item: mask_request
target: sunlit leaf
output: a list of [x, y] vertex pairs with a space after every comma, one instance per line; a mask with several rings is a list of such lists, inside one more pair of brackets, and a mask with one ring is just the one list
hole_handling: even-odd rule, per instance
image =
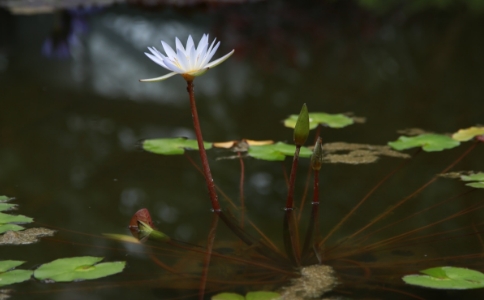
[[[255, 158], [263, 160], [274, 161], [280, 161], [284, 160], [286, 156], [293, 156], [295, 152], [296, 146], [287, 144], [280, 142], [271, 145], [251, 146], [248, 151], [248, 155]], [[305, 147], [301, 147], [300, 153], [300, 157], [310, 157], [312, 153], [311, 150]]]
[[470, 140], [475, 137], [484, 135], [484, 127], [472, 127], [465, 129], [461, 129], [452, 135], [452, 138], [458, 141], [462, 142]]
[[24, 263], [24, 261], [4, 260], [6, 261], [0, 261], [0, 287], [8, 285], [25, 281], [31, 278], [33, 271], [29, 270], [15, 270], [7, 271], [18, 266]]
[[281, 295], [277, 293], [273, 292], [265, 291], [258, 291], [254, 292], [250, 292], [246, 294], [246, 300], [276, 300], [281, 299]]
[[12, 209], [17, 206], [16, 204], [2, 203], [0, 201], [0, 212], [2, 211], [6, 211]]
[[21, 215], [12, 215], [8, 214], [0, 213], [0, 224], [15, 223], [29, 223], [33, 222], [33, 219], [32, 218]]
[[4, 233], [8, 231], [19, 231], [24, 229], [24, 227], [14, 224], [0, 224], [0, 234]]
[[[310, 129], [316, 128], [319, 124], [333, 128], [341, 128], [345, 127], [354, 123], [354, 120], [351, 118], [342, 114], [313, 113], [309, 113], [309, 123]], [[284, 126], [291, 128], [295, 128], [296, 123], [299, 115], [291, 115], [286, 119], [284, 121]]]
[[254, 140], [243, 139], [239, 141], [234, 140], [234, 141], [221, 142], [217, 142], [212, 144], [214, 147], [219, 148], [230, 149], [235, 152], [247, 152], [249, 147], [251, 146], [255, 146], [272, 144], [275, 143], [271, 140], [262, 140], [258, 141]]
[[3, 260], [5, 261], [0, 261], [0, 272], [5, 272], [22, 264], [26, 262], [25, 261], [7, 260]]
[[484, 188], [484, 182], [474, 182], [466, 184], [468, 186], [476, 188]]
[[464, 268], [450, 267], [437, 267], [420, 271], [423, 275], [408, 275], [403, 277], [403, 280], [408, 284], [431, 288], [438, 289], [467, 289], [484, 288], [484, 274], [478, 271]]
[[0, 244], [13, 244], [17, 245], [22, 244], [29, 244], [34, 243], [38, 241], [40, 237], [53, 236], [55, 232], [54, 230], [43, 228], [30, 228], [23, 231], [9, 231], [0, 236]]
[[[154, 153], [158, 154], [167, 155], [178, 155], [183, 154], [185, 150], [198, 150], [198, 144], [196, 140], [189, 139], [183, 138], [165, 138], [161, 139], [151, 139], [143, 141], [143, 146], [144, 150]], [[205, 149], [209, 149], [212, 147], [210, 143], [204, 142]]]
[[220, 293], [211, 297], [211, 300], [245, 300], [245, 297], [241, 295], [234, 293]]
[[57, 282], [69, 282], [74, 281], [96, 279], [119, 273], [125, 268], [125, 262], [121, 262], [97, 263], [104, 259], [101, 257], [94, 257], [86, 256], [84, 257], [77, 257], [58, 259], [46, 264], [44, 264], [34, 271], [34, 277], [40, 280], [49, 280]]
[[14, 199], [15, 198], [8, 197], [4, 195], [0, 195], [0, 202], [7, 202]]
[[422, 134], [424, 135], [412, 136], [414, 137], [401, 136], [398, 140], [393, 142], [389, 142], [388, 145], [397, 150], [403, 150], [416, 147], [422, 147], [423, 150], [428, 152], [437, 151], [441, 151], [445, 149], [450, 149], [457, 146], [461, 143], [449, 137], [444, 135], [432, 134]]
[[478, 173], [470, 175], [465, 175], [461, 176], [461, 180], [464, 181], [484, 181], [484, 172], [479, 172], [481, 173]]

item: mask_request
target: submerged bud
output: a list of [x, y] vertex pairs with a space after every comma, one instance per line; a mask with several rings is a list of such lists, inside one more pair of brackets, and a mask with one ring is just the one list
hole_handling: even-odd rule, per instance
[[298, 146], [302, 146], [306, 141], [309, 134], [309, 116], [306, 104], [303, 104], [302, 108], [296, 123], [294, 130], [294, 141], [297, 147]]
[[314, 147], [313, 153], [311, 157], [311, 166], [313, 170], [319, 171], [321, 167], [323, 161], [323, 157], [322, 140], [319, 136]]

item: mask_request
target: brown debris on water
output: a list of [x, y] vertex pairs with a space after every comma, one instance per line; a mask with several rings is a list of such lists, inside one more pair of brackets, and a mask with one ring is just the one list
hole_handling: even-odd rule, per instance
[[451, 172], [438, 174], [439, 177], [454, 179], [460, 179], [462, 175], [463, 176], [468, 176], [474, 174], [474, 172], [472, 171], [460, 171], [456, 172]]
[[366, 122], [366, 118], [364, 117], [355, 116], [353, 112], [347, 112], [342, 114], [344, 115], [352, 119], [353, 119], [354, 123], [362, 124]]
[[5, 300], [10, 298], [10, 293], [13, 291], [10, 289], [0, 289], [0, 300]]
[[45, 228], [31, 228], [23, 231], [8, 231], [0, 236], [0, 245], [11, 245], [30, 244], [38, 242], [41, 237], [49, 236], [53, 236], [56, 230], [52, 230]]
[[433, 132], [426, 131], [422, 129], [418, 128], [405, 128], [407, 129], [399, 130], [398, 129], [397, 133], [408, 136], [415, 136], [423, 134], [432, 134]]
[[364, 164], [376, 162], [380, 156], [385, 156], [401, 158], [409, 158], [411, 157], [407, 154], [392, 150], [389, 146], [381, 145], [374, 145], [350, 143], [338, 142], [325, 144], [323, 146], [323, 150], [326, 154], [323, 158], [323, 162], [328, 163]]
[[317, 298], [330, 291], [338, 284], [336, 279], [334, 270], [332, 267], [323, 265], [312, 265], [314, 266], [303, 267], [301, 270], [301, 277], [293, 280], [291, 285], [282, 289], [281, 294], [282, 295], [281, 299], [288, 300], [304, 300]]

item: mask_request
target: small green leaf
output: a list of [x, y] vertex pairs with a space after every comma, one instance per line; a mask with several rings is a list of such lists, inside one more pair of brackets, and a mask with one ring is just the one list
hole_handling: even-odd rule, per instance
[[474, 182], [466, 184], [468, 186], [476, 188], [484, 188], [484, 182]]
[[452, 139], [462, 142], [470, 140], [475, 137], [478, 136], [484, 135], [484, 127], [472, 127], [465, 129], [461, 129], [457, 132], [452, 135]]
[[29, 270], [13, 270], [8, 272], [2, 273], [0, 273], [0, 287], [16, 283], [19, 283], [30, 279], [32, 275], [33, 271]]
[[461, 176], [461, 180], [464, 181], [484, 181], [484, 173], [482, 172], [480, 172], [475, 174], [469, 175], [465, 175]]
[[308, 110], [306, 104], [303, 104], [302, 108], [299, 115], [295, 125], [294, 132], [294, 141], [296, 145], [301, 146], [305, 143], [309, 134], [309, 121]]
[[33, 219], [22, 215], [12, 215], [8, 214], [0, 213], [0, 224], [15, 223], [29, 223], [33, 222]]
[[403, 277], [403, 279], [406, 283], [419, 286], [437, 289], [467, 289], [484, 288], [484, 274], [474, 270], [464, 268], [450, 267], [438, 267], [421, 271], [420, 272], [428, 275], [408, 275]]
[[266, 291], [257, 291], [255, 292], [250, 292], [246, 294], [246, 300], [277, 300], [281, 299], [281, 295], [278, 293]]
[[80, 280], [87, 280], [100, 278], [119, 273], [125, 268], [125, 262], [97, 263], [104, 259], [101, 257], [92, 257], [86, 256], [84, 257], [78, 257], [58, 259], [46, 264], [44, 264], [34, 271], [34, 277], [40, 280], [52, 280], [58, 282], [68, 282]]
[[2, 211], [6, 211], [11, 209], [17, 206], [18, 205], [14, 204], [4, 203], [0, 202], [0, 212]]
[[[293, 156], [295, 151], [296, 147], [295, 145], [291, 145], [280, 142], [269, 145], [251, 146], [248, 150], [248, 155], [255, 158], [263, 160], [274, 161], [280, 161], [284, 160], [286, 156]], [[305, 147], [301, 147], [299, 157], [310, 157], [312, 153], [309, 149]]]
[[[188, 149], [193, 150], [198, 150], [198, 144], [196, 140], [189, 139], [183, 138], [165, 138], [163, 139], [151, 139], [143, 141], [143, 146], [144, 150], [157, 154], [168, 155], [180, 155], [184, 153], [184, 151]], [[204, 142], [205, 149], [209, 149], [213, 146], [210, 143]]]
[[461, 143], [449, 137], [444, 135], [432, 134], [424, 134], [412, 137], [402, 136], [396, 141], [387, 143], [395, 150], [403, 150], [416, 147], [422, 147], [423, 150], [428, 152], [437, 151], [441, 151], [445, 149], [450, 149], [457, 146]]
[[234, 293], [220, 293], [211, 297], [211, 300], [245, 300], [245, 297], [241, 295]]
[[14, 198], [9, 197], [2, 195], [0, 195], [0, 202], [7, 202], [14, 199]]
[[8, 231], [19, 231], [24, 229], [24, 227], [14, 224], [0, 224], [0, 234], [1, 234]]
[[3, 272], [5, 272], [22, 264], [26, 262], [24, 261], [6, 260], [2, 261], [0, 261], [0, 273]]
[[[319, 124], [333, 128], [341, 128], [345, 127], [354, 123], [354, 120], [351, 118], [342, 114], [313, 113], [309, 113], [309, 125], [310, 129], [316, 128]], [[296, 123], [299, 115], [291, 115], [286, 119], [284, 121], [284, 126], [291, 128], [295, 128]]]

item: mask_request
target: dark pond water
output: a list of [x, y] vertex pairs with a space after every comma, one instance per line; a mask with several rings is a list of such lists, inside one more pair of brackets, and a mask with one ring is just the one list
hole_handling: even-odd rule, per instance
[[[127, 226], [133, 213], [144, 206], [151, 211], [156, 226], [173, 237], [192, 243], [205, 244], [212, 216], [203, 178], [183, 156], [165, 157], [143, 152], [139, 145], [144, 138], [194, 136], [185, 84], [180, 76], [160, 83], [140, 83], [138, 79], [160, 76], [167, 73], [143, 54], [149, 46], [160, 47], [160, 39], [172, 44], [176, 36], [184, 40], [191, 33], [197, 41], [204, 32], [223, 41], [216, 57], [235, 49], [235, 53], [228, 61], [195, 80], [197, 100], [205, 141], [224, 141], [244, 138], [292, 141], [292, 132], [280, 124], [283, 118], [299, 111], [302, 103], [307, 103], [309, 110], [333, 113], [352, 112], [368, 121], [342, 129], [323, 129], [324, 142], [343, 142], [383, 144], [398, 138], [397, 130], [414, 127], [440, 133], [449, 133], [484, 122], [484, 15], [467, 8], [430, 8], [416, 12], [396, 6], [383, 13], [367, 10], [347, 1], [297, 5], [281, 1], [229, 5], [171, 6], [115, 5], [93, 9], [24, 15], [12, 14], [3, 7], [0, 12], [0, 193], [16, 197], [22, 214], [33, 217], [38, 224], [60, 230], [56, 236], [30, 246], [1, 246], [0, 258], [26, 260], [29, 268], [60, 257], [83, 255], [105, 256], [108, 261], [127, 260], [128, 266], [123, 274], [86, 284], [48, 284], [28, 282], [11, 287], [19, 292], [13, 298], [76, 299], [160, 299], [196, 295], [196, 288], [188, 292], [173, 290], [166, 271], [153, 263], [143, 249], [98, 237], [102, 233], [128, 233]], [[345, 297], [372, 299], [406, 296], [388, 291], [394, 289], [418, 294], [421, 290], [402, 287], [399, 277], [408, 270], [398, 265], [404, 252], [424, 262], [414, 270], [449, 264], [484, 269], [482, 262], [470, 259], [424, 260], [442, 251], [449, 256], [480, 253], [484, 250], [478, 240], [482, 211], [477, 210], [462, 217], [434, 226], [430, 232], [443, 232], [466, 226], [474, 228], [472, 236], [466, 240], [448, 239], [434, 243], [419, 243], [387, 257], [380, 253], [353, 259], [357, 265], [379, 260], [385, 264], [372, 270], [374, 278], [362, 280], [360, 285], [348, 284], [340, 289]], [[321, 175], [321, 231], [326, 234], [381, 179], [401, 163], [399, 159], [383, 158], [376, 164], [355, 166], [338, 164], [324, 165]], [[454, 150], [430, 154], [423, 153], [385, 184], [329, 241], [334, 242], [358, 230], [387, 208], [418, 188], [446, 167], [469, 147], [468, 143]], [[248, 217], [280, 246], [286, 187], [281, 164], [246, 159], [245, 190]], [[460, 181], [440, 179], [402, 209], [383, 220], [383, 225], [466, 191]], [[400, 224], [386, 236], [418, 228], [462, 210], [483, 197], [483, 192], [476, 191], [429, 213]], [[238, 160], [214, 160], [227, 152], [210, 151], [214, 181], [233, 199], [237, 200], [240, 169]], [[453, 170], [484, 171], [483, 147], [479, 146]], [[180, 270], [193, 271], [201, 262], [197, 257], [193, 268], [176, 261], [193, 255], [179, 251], [161, 257]], [[451, 292], [424, 292], [422, 297], [430, 299], [477, 297], [483, 293]], [[216, 242], [221, 247], [240, 247], [226, 230], [221, 225]], [[299, 198], [304, 190], [307, 161], [302, 161], [296, 191]], [[234, 286], [220, 284], [212, 290], [234, 290]], [[385, 278], [374, 275], [386, 268]], [[283, 166], [289, 168], [289, 158]]]

